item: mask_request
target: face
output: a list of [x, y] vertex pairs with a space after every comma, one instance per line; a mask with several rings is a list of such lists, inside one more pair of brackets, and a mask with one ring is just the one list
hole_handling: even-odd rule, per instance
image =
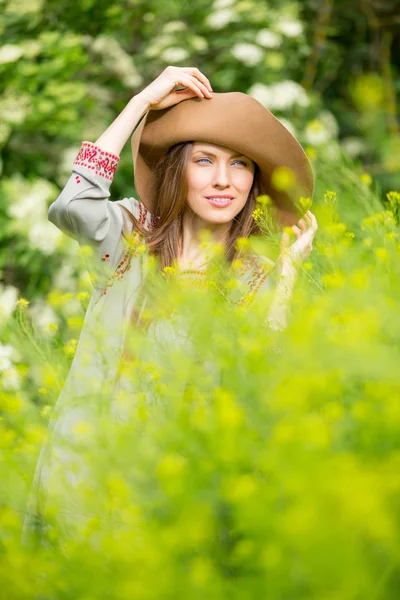
[[[196, 215], [208, 223], [226, 223], [232, 220], [242, 209], [246, 203], [253, 181], [255, 169], [255, 163], [250, 159], [229, 148], [209, 143], [193, 142], [192, 154], [189, 160], [187, 171], [188, 191], [187, 204]], [[227, 198], [218, 198], [218, 196], [227, 196], [231, 199], [226, 204]], [[217, 204], [218, 199], [224, 203]], [[213, 198], [212, 203], [208, 200]]]

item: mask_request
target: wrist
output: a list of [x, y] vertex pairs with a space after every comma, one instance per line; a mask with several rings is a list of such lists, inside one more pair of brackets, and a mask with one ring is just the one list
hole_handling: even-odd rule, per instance
[[141, 110], [143, 114], [149, 110], [150, 110], [150, 104], [148, 100], [143, 94], [142, 92], [138, 94], [134, 96], [133, 96], [129, 102], [129, 104], [133, 105]]

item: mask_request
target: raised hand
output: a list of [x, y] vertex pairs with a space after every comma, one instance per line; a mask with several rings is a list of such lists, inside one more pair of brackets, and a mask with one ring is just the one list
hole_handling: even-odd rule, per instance
[[[197, 96], [201, 98], [212, 98], [212, 88], [208, 79], [198, 68], [192, 67], [182, 67], [168, 66], [158, 77], [137, 95], [145, 99], [148, 106], [151, 110], [159, 110], [164, 109], [187, 99]], [[176, 87], [184, 88], [176, 90]]]
[[312, 250], [312, 242], [318, 227], [317, 221], [315, 216], [309, 209], [304, 215], [304, 217], [299, 220], [297, 224], [291, 227], [297, 239], [290, 245], [289, 233], [286, 231], [283, 232], [281, 240], [281, 259], [286, 262], [301, 263], [308, 258]]

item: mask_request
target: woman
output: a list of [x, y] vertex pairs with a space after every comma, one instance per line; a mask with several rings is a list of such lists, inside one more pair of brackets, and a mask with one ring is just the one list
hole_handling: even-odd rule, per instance
[[[308, 210], [300, 220], [297, 202], [300, 195], [312, 197], [314, 184], [311, 166], [301, 146], [274, 116], [255, 100], [241, 93], [213, 94], [209, 80], [196, 68], [169, 66], [146, 88], [130, 100], [127, 106], [95, 143], [84, 141], [73, 166], [73, 173], [59, 196], [49, 208], [49, 219], [65, 233], [83, 245], [90, 245], [94, 252], [90, 270], [94, 288], [70, 372], [54, 409], [47, 442], [42, 450], [35, 476], [30, 515], [26, 522], [25, 532], [44, 514], [47, 496], [68, 497], [69, 486], [77, 486], [88, 474], [82, 461], [78, 423], [91, 421], [91, 407], [109, 409], [123, 356], [128, 321], [138, 322], [147, 297], [143, 292], [149, 254], [157, 256], [161, 268], [173, 267], [183, 276], [198, 278], [205, 275], [206, 255], [200, 244], [201, 231], [207, 229], [212, 240], [223, 245], [229, 264], [242, 255], [236, 246], [237, 239], [262, 233], [252, 218], [257, 196], [268, 193], [273, 199], [277, 224], [291, 226], [297, 239], [290, 247], [288, 232], [282, 234], [282, 252], [277, 264], [280, 272], [271, 279], [273, 262], [269, 258], [253, 255], [245, 257], [240, 274], [243, 296], [237, 303], [276, 282], [276, 295], [266, 319], [272, 328], [281, 328], [285, 325], [287, 302], [281, 302], [289, 297], [295, 280], [297, 263], [310, 254], [317, 225], [314, 215]], [[117, 202], [109, 202], [109, 191], [122, 149], [133, 130], [132, 147], [136, 190], [140, 199], [126, 198]], [[271, 185], [275, 167], [289, 169], [295, 178], [289, 189]], [[144, 240], [150, 253], [143, 253], [139, 242]]]

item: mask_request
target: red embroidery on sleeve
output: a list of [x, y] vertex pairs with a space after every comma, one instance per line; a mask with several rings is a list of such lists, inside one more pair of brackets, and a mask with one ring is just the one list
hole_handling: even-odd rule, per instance
[[78, 184], [81, 183], [81, 179], [80, 179], [79, 175], [76, 175], [75, 177], [76, 181]]
[[84, 166], [92, 170], [97, 174], [111, 181], [113, 180], [116, 169], [120, 159], [120, 157], [112, 153], [106, 152], [94, 144], [88, 141], [84, 141], [73, 164], [74, 165]]

